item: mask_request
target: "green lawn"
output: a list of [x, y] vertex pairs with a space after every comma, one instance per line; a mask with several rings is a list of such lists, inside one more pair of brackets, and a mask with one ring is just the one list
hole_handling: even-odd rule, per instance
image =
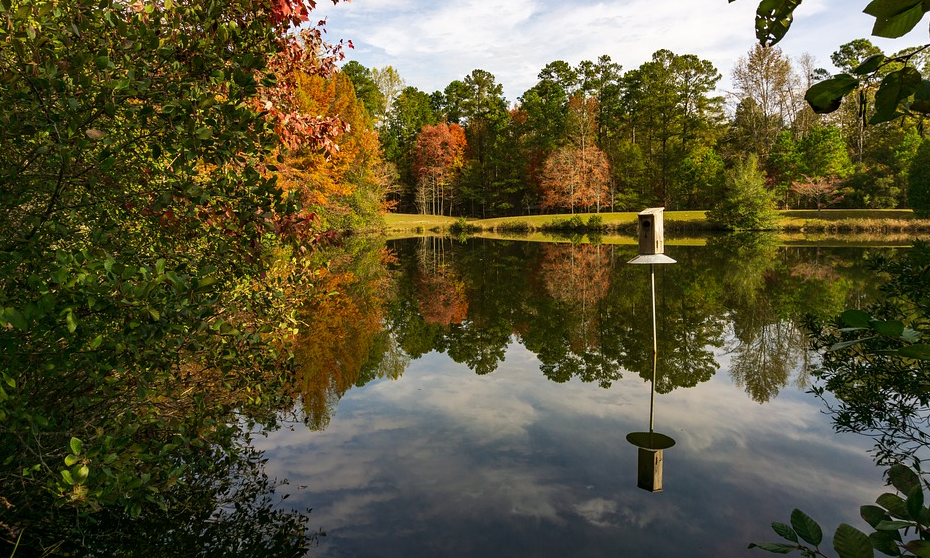
[[[814, 227], [822, 227], [841, 222], [848, 225], [856, 222], [874, 227], [876, 223], [884, 222], [905, 225], [916, 220], [911, 210], [853, 210], [827, 209], [819, 212], [815, 210], [794, 210], [780, 211], [780, 229], [797, 230]], [[390, 213], [385, 216], [386, 230], [390, 232], [407, 232], [414, 231], [425, 232], [445, 230], [460, 219], [455, 217]], [[491, 219], [467, 219], [468, 223], [485, 231], [491, 231], [503, 227], [525, 224], [532, 230], [541, 229], [547, 224], [557, 220], [563, 221], [572, 218], [573, 214], [550, 214], [495, 218]], [[637, 212], [604, 212], [599, 214], [589, 213], [574, 213], [586, 223], [592, 215], [600, 215], [604, 226], [630, 225], [636, 221]], [[665, 211], [665, 222], [689, 223], [698, 228], [706, 228], [705, 211]]]
[[[408, 231], [420, 229], [429, 230], [447, 228], [460, 218], [442, 216], [390, 213], [385, 216], [385, 226], [388, 231]], [[502, 225], [518, 223], [525, 223], [531, 228], [536, 229], [557, 220], [566, 220], [572, 218], [572, 214], [547, 214], [496, 218], [488, 219], [467, 219], [468, 223], [486, 230], [492, 230]], [[580, 213], [574, 214], [586, 222], [592, 215], [600, 215], [605, 225], [624, 225], [636, 222], [637, 212], [603, 212], [599, 214], [591, 213]], [[687, 211], [673, 212], [665, 212], [665, 220], [670, 221], [703, 222], [705, 217], [705, 211]]]

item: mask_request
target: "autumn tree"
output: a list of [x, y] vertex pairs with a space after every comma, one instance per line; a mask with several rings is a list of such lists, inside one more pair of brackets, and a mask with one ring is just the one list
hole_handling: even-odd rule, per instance
[[822, 208], [838, 203], [845, 197], [840, 188], [840, 179], [834, 176], [830, 177], [822, 177], [814, 179], [803, 175], [803, 180], [794, 182], [792, 185], [791, 190], [800, 197], [805, 198], [814, 203], [819, 215]]
[[585, 209], [597, 208], [606, 201], [606, 184], [609, 179], [607, 159], [595, 146], [583, 154], [572, 147], [564, 147], [558, 149], [548, 157], [543, 168], [542, 179], [543, 196], [541, 201], [543, 208], [569, 208], [572, 214], [576, 208]]
[[547, 158], [543, 168], [541, 186], [543, 191], [542, 204], [544, 208], [559, 207], [568, 207], [573, 214], [576, 207], [598, 211], [607, 200], [608, 186], [610, 178], [608, 161], [604, 154], [595, 144], [597, 125], [597, 101], [593, 97], [585, 98], [573, 97], [569, 104], [569, 116], [567, 124], [569, 144], [556, 150]]
[[382, 68], [373, 68], [371, 71], [371, 78], [378, 90], [383, 100], [383, 113], [373, 115], [380, 120], [392, 111], [394, 103], [398, 97], [404, 90], [406, 86], [405, 82], [396, 69], [389, 65]]
[[[333, 151], [341, 123], [300, 111], [295, 76], [300, 72], [329, 76], [339, 55], [323, 45], [319, 29], [306, 28], [301, 42], [291, 29], [307, 22], [313, 2], [282, 1], [64, 2], [54, 5], [12, 0], [0, 4], [0, 214], [0, 397], [3, 503], [1, 522], [22, 529], [17, 555], [39, 555], [50, 549], [69, 555], [88, 555], [89, 527], [105, 517], [123, 525], [186, 512], [194, 499], [216, 496], [203, 488], [203, 463], [217, 470], [245, 459], [238, 425], [271, 419], [268, 407], [293, 363], [287, 359], [285, 324], [296, 306], [288, 291], [305, 271], [295, 258], [276, 268], [276, 256], [313, 245], [316, 233], [311, 215], [280, 189], [272, 164], [278, 154], [302, 146]], [[222, 515], [223, 502], [211, 500], [198, 525]], [[288, 533], [298, 550], [305, 540], [302, 522], [296, 521]]]
[[302, 110], [308, 113], [323, 115], [340, 120], [347, 125], [347, 130], [340, 138], [338, 151], [327, 154], [310, 149], [297, 150], [286, 157], [285, 164], [279, 166], [284, 188], [299, 195], [305, 205], [323, 216], [323, 223], [330, 228], [343, 229], [363, 226], [379, 218], [385, 207], [387, 191], [391, 188], [391, 180], [385, 176], [378, 137], [368, 112], [356, 96], [354, 84], [348, 74], [341, 71], [328, 78], [316, 75], [302, 74], [296, 78]]
[[385, 124], [379, 130], [379, 136], [385, 160], [394, 165], [401, 185], [396, 200], [402, 210], [415, 211], [414, 201], [416, 182], [412, 174], [413, 152], [418, 134], [424, 126], [437, 123], [437, 116], [432, 107], [430, 95], [411, 86], [404, 88], [393, 102]]
[[423, 128], [417, 138], [414, 154], [413, 174], [417, 182], [416, 202], [420, 213], [438, 215], [447, 214], [451, 215], [455, 199], [455, 193], [465, 159], [467, 145], [464, 130], [457, 124], [440, 123], [432, 126], [428, 125]]

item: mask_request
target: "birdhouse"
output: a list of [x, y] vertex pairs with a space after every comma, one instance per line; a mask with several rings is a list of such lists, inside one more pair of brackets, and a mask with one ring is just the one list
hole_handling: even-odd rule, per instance
[[644, 255], [664, 254], [664, 233], [663, 216], [664, 208], [650, 208], [643, 211], [638, 214], [638, 222], [639, 254]]

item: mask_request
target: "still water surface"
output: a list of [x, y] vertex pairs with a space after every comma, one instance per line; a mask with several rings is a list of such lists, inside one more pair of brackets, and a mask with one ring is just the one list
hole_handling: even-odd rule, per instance
[[832, 315], [868, 300], [876, 291], [862, 262], [875, 248], [782, 247], [765, 240], [710, 240], [706, 246], [667, 246], [666, 252], [680, 263], [657, 270], [658, 355], [654, 428], [677, 441], [663, 456], [661, 492], [637, 488], [637, 449], [625, 440], [628, 433], [650, 429], [652, 333], [648, 267], [626, 265], [635, 247], [428, 238], [391, 242], [384, 251], [357, 248], [354, 257], [334, 264], [331, 279], [341, 293], [320, 303], [302, 343], [301, 412], [292, 425], [255, 441], [268, 459], [266, 472], [287, 482], [288, 506], [312, 509], [312, 525], [328, 533], [310, 555], [333, 557], [509, 556], [520, 557], [679, 556], [702, 557], [760, 556], [747, 543], [775, 540], [770, 521], [786, 521], [794, 506], [803, 509], [830, 532], [842, 521], [863, 528], [857, 508], [882, 493], [881, 473], [868, 454], [868, 439], [834, 433], [823, 402], [806, 392], [815, 358], [807, 352], [800, 324], [806, 312]]

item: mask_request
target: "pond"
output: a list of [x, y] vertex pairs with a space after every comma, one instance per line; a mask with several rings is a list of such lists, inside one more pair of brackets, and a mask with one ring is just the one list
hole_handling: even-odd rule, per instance
[[[287, 482], [279, 488], [291, 510], [312, 508], [311, 527], [325, 532], [311, 556], [420, 556], [542, 557], [653, 556], [728, 557], [765, 555], [747, 544], [776, 539], [769, 522], [785, 521], [793, 508], [802, 508], [830, 532], [842, 521], [861, 527], [857, 509], [883, 492], [882, 474], [869, 455], [870, 439], [835, 432], [824, 402], [808, 392], [816, 356], [808, 350], [802, 324], [808, 315], [832, 316], [873, 299], [878, 286], [864, 264], [867, 255], [896, 249], [778, 244], [768, 237], [755, 236], [668, 243], [665, 251], [678, 263], [656, 267], [657, 358], [653, 393], [652, 312], [648, 267], [626, 264], [637, 253], [633, 244], [547, 243], [510, 240], [427, 238], [353, 243], [348, 257], [333, 259], [322, 296], [309, 312], [297, 353], [301, 363], [296, 408], [281, 415], [286, 427], [265, 432], [253, 442], [264, 453], [266, 474]], [[641, 455], [626, 435], [649, 430], [653, 419], [655, 430], [674, 439], [674, 447]]]

